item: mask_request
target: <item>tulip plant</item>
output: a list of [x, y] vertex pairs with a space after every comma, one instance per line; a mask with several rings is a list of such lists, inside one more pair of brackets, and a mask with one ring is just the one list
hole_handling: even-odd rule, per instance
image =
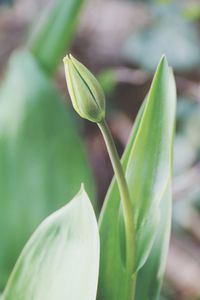
[[169, 241], [171, 218], [171, 201], [172, 155], [176, 99], [175, 83], [172, 71], [164, 56], [160, 61], [155, 74], [148, 94], [137, 116], [127, 145], [121, 160], [118, 155], [115, 145], [105, 118], [106, 113], [104, 92], [96, 79], [84, 65], [70, 55], [64, 58], [64, 63], [68, 89], [74, 109], [80, 116], [97, 124], [103, 135], [114, 170], [114, 177], [109, 188], [98, 222], [92, 206], [83, 184], [80, 191], [68, 204], [45, 219], [29, 240], [21, 254], [10, 276], [2, 297], [3, 300], [135, 300], [155, 300], [159, 298]]

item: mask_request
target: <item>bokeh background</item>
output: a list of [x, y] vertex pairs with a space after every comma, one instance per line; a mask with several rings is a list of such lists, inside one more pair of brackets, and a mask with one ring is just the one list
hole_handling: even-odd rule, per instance
[[[85, 0], [79, 15], [78, 25], [71, 40], [70, 49], [71, 53], [80, 60], [97, 75], [105, 90], [107, 101], [107, 118], [119, 152], [122, 154], [137, 112], [149, 88], [153, 73], [161, 55], [166, 54], [169, 63], [173, 66], [176, 78], [178, 98], [177, 115], [177, 123], [174, 152], [173, 210], [173, 219], [172, 234], [162, 295], [162, 300], [191, 300], [200, 299], [200, 0], [163, 1], [105, 0]], [[26, 45], [33, 25], [38, 23], [40, 15], [54, 5], [57, 0], [0, 0], [0, 81], [5, 77], [8, 61], [11, 54], [15, 49]], [[79, 119], [69, 107], [72, 117], [78, 125], [79, 131], [85, 145], [87, 153], [95, 179], [98, 204], [102, 205], [105, 194], [113, 174], [109, 159], [101, 135], [95, 125]], [[54, 79], [54, 84], [63, 96], [64, 101], [68, 102], [62, 59], [60, 59], [60, 65]], [[52, 141], [56, 136], [55, 131], [52, 135]], [[76, 181], [76, 176], [72, 175], [72, 180]], [[0, 240], [0, 251], [3, 246]]]

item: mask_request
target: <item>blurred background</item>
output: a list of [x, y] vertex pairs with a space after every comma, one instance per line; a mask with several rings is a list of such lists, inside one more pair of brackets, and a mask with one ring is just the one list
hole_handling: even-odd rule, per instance
[[[72, 53], [97, 75], [105, 90], [107, 101], [107, 118], [120, 155], [122, 154], [136, 115], [141, 104], [148, 90], [157, 64], [161, 55], [166, 54], [169, 63], [173, 66], [176, 78], [178, 96], [177, 119], [174, 154], [173, 211], [173, 219], [172, 234], [162, 295], [162, 300], [191, 300], [200, 299], [200, 133], [200, 0], [161, 1], [107, 0], [85, 0], [79, 11], [79, 16], [76, 28], [70, 36], [70, 42], [66, 50]], [[32, 33], [33, 24], [38, 25], [41, 13], [48, 11], [56, 1], [51, 0], [0, 0], [0, 80], [6, 78], [8, 61], [11, 54], [18, 48], [26, 46]], [[79, 132], [85, 145], [92, 173], [95, 177], [96, 192], [99, 208], [102, 204], [105, 194], [113, 174], [109, 159], [101, 136], [96, 126], [88, 122], [80, 120], [73, 111], [69, 108], [73, 121], [77, 124]], [[58, 69], [53, 78], [54, 84], [63, 96], [64, 101], [68, 101], [62, 61], [60, 56]], [[51, 135], [52, 141], [57, 135], [57, 131]], [[11, 105], [10, 110], [16, 109]], [[4, 214], [1, 207], [0, 214]], [[0, 241], [1, 246], [0, 253], [3, 245]]]

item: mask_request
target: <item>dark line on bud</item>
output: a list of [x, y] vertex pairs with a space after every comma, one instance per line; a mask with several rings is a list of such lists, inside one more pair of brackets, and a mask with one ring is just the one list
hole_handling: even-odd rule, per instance
[[75, 65], [74, 66], [72, 59], [71, 61], [75, 69], [84, 83], [88, 89], [94, 101], [99, 109], [101, 109], [92, 92], [88, 84], [78, 70]]

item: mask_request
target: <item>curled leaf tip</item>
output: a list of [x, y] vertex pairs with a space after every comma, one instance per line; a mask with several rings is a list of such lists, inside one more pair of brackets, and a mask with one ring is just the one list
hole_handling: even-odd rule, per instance
[[165, 54], [163, 54], [160, 59], [160, 61], [159, 65], [164, 65], [168, 66], [169, 65], [168, 62], [167, 58]]
[[83, 192], [84, 191], [85, 193], [85, 187], [83, 181], [81, 184], [80, 191]]

